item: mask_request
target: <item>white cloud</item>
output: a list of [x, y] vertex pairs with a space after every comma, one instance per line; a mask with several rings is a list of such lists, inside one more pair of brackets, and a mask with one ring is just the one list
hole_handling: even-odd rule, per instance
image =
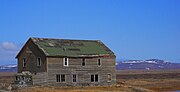
[[0, 45], [3, 49], [8, 50], [18, 50], [18, 47], [15, 43], [11, 42], [3, 42], [1, 43], [0, 44]]
[[0, 45], [0, 58], [1, 56], [0, 61], [0, 65], [5, 64], [14, 63], [14, 61], [16, 61], [15, 57], [19, 51], [19, 50], [21, 46], [16, 44], [12, 42], [1, 42]]

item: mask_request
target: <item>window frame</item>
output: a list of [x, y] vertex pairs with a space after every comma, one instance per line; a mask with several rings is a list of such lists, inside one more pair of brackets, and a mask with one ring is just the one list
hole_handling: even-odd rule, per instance
[[[65, 57], [63, 59], [63, 65], [67, 67], [68, 65], [69, 67], [69, 58]], [[66, 65], [66, 63], [67, 63], [67, 64]]]
[[97, 61], [97, 65], [100, 67], [102, 64], [102, 58], [98, 58]]
[[77, 82], [77, 74], [73, 74], [72, 77], [72, 82], [75, 83]]
[[38, 68], [39, 66], [40, 68], [42, 61], [40, 57], [39, 57], [38, 56], [36, 64]]
[[23, 68], [26, 67], [26, 58], [22, 58], [22, 64]]
[[112, 81], [112, 77], [111, 73], [108, 73], [107, 76], [107, 82], [111, 82]]
[[65, 83], [66, 81], [66, 75], [64, 74], [56, 74], [56, 82], [59, 83]]
[[59, 83], [61, 82], [61, 75], [60, 74], [56, 74], [56, 82]]
[[91, 82], [99, 82], [99, 75], [97, 74], [91, 74]]
[[94, 77], [95, 82], [99, 82], [99, 75], [97, 74], [95, 74]]
[[92, 74], [91, 77], [91, 82], [95, 82], [94, 78], [94, 74]]
[[66, 82], [66, 79], [65, 74], [61, 74], [60, 77], [60, 79], [61, 83]]

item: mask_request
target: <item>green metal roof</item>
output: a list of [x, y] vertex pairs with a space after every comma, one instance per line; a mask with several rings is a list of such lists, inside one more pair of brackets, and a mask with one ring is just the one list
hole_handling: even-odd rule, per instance
[[108, 54], [114, 54], [113, 52], [100, 41], [98, 40], [77, 40], [61, 39], [57, 39], [41, 38], [31, 38], [36, 45], [48, 56], [69, 56], [73, 57], [86, 56], [101, 55]]

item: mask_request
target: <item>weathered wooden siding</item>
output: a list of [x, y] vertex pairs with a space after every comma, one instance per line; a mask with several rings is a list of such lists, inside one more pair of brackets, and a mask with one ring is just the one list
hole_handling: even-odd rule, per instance
[[[46, 72], [47, 70], [46, 68], [47, 64], [45, 55], [35, 46], [37, 45], [35, 45], [31, 42], [29, 42], [25, 47], [21, 53], [18, 57], [18, 73], [21, 73], [23, 71], [30, 71], [31, 73], [40, 72]], [[37, 66], [37, 58], [40, 57], [42, 62], [41, 61], [41, 66]], [[23, 61], [22, 63], [23, 58], [26, 58], [26, 63], [27, 63], [25, 68], [23, 68]], [[29, 56], [29, 60], [27, 62], [27, 60]], [[28, 53], [31, 51], [33, 53]]]
[[42, 85], [47, 84], [47, 78], [48, 80], [47, 72], [39, 72], [41, 73], [37, 73], [37, 74], [32, 76], [33, 84], [34, 85], [38, 85], [36, 84], [40, 85], [41, 84]]
[[[58, 85], [111, 85], [116, 83], [116, 79], [115, 62], [115, 57], [105, 58], [102, 57], [102, 65], [100, 66], [98, 66], [98, 62], [97, 64], [98, 58], [85, 58], [85, 66], [82, 66], [82, 58], [69, 58], [69, 65], [67, 66], [63, 66], [63, 58], [54, 58], [52, 57], [47, 59], [48, 65], [48, 82], [52, 84]], [[65, 74], [66, 76], [66, 82], [64, 83], [57, 83], [56, 80], [56, 74]], [[99, 82], [92, 82], [91, 84], [91, 74], [98, 74], [99, 78]], [[77, 81], [76, 83], [72, 83], [72, 75], [75, 74], [77, 75]], [[106, 82], [108, 81], [107, 76], [109, 74], [111, 74], [112, 78], [112, 81], [110, 82]]]

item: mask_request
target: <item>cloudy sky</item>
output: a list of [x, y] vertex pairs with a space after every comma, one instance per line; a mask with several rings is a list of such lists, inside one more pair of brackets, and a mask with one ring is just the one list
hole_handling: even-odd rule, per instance
[[144, 59], [157, 58], [180, 63], [180, 0], [0, 0], [0, 65], [5, 64], [12, 64], [16, 63], [15, 57], [18, 52], [23, 45], [28, 39], [30, 37], [41, 37], [75, 39], [96, 39], [101, 40], [109, 47], [114, 51], [117, 56], [117, 60], [124, 59]]

